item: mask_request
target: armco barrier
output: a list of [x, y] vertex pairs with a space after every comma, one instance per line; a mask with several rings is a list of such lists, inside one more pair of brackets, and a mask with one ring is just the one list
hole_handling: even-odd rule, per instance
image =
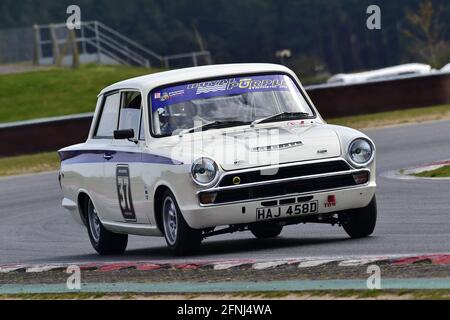
[[[413, 77], [404, 77], [400, 79], [385, 81], [376, 81], [368, 83], [349, 85], [323, 85], [311, 86], [306, 88], [313, 101], [325, 119], [337, 117], [372, 113], [445, 104], [450, 104], [450, 73], [437, 73], [432, 75]], [[87, 136], [92, 119], [92, 114], [82, 114], [84, 115], [71, 116], [7, 124], [0, 125], [0, 157], [34, 153], [46, 151], [53, 151], [68, 145], [84, 142]]]
[[324, 118], [330, 118], [373, 113], [405, 109], [419, 107], [433, 106], [450, 103], [450, 73], [435, 73], [435, 74], [424, 76], [405, 76], [394, 80], [384, 81], [376, 81], [358, 84], [348, 85], [323, 85], [311, 86], [307, 88], [308, 93]]

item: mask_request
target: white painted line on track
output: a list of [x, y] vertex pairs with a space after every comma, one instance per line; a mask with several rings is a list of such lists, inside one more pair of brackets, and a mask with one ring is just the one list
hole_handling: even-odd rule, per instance
[[298, 268], [308, 268], [315, 267], [329, 263], [331, 263], [336, 261], [338, 260], [334, 260], [328, 259], [330, 260], [325, 260], [321, 259], [323, 260], [314, 260], [304, 261], [299, 263]]
[[4, 274], [17, 271], [23, 269], [23, 267], [19, 266], [15, 267], [0, 267], [0, 274]]
[[233, 262], [231, 263], [223, 263], [215, 264], [214, 266], [214, 270], [226, 270], [243, 265], [247, 264], [249, 262]]
[[343, 261], [338, 264], [339, 267], [352, 267], [365, 265], [379, 261], [385, 259], [355, 259], [353, 260], [349, 260]]
[[35, 266], [27, 268], [26, 267], [26, 272], [29, 273], [38, 273], [50, 271], [64, 268], [64, 266], [60, 265], [44, 265], [42, 266]]
[[266, 262], [256, 263], [252, 265], [252, 269], [259, 270], [263, 270], [271, 268], [273, 268], [284, 265], [289, 263], [289, 261], [268, 261], [270, 262]]

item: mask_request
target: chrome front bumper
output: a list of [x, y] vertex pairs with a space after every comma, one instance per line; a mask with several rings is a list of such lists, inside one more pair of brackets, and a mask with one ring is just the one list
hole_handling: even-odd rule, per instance
[[[265, 206], [272, 206], [272, 204], [267, 204], [264, 202], [275, 202], [279, 205], [285, 202], [289, 202], [293, 198], [297, 199], [301, 197], [303, 201], [317, 201], [318, 205], [318, 210], [317, 214], [331, 214], [351, 209], [366, 207], [374, 197], [376, 188], [376, 181], [372, 181], [367, 185], [346, 189], [332, 190], [302, 194], [295, 194], [278, 197], [228, 204], [209, 206], [186, 206], [182, 209], [183, 215], [189, 226], [196, 229], [201, 229], [213, 227], [244, 224], [248, 224], [257, 222], [257, 209]], [[329, 204], [329, 196], [334, 196], [336, 202], [331, 207]]]
[[[261, 201], [274, 198], [285, 197], [291, 195], [307, 195], [307, 194], [328, 192], [337, 190], [357, 188], [366, 186], [370, 183], [371, 177], [371, 173], [369, 169], [357, 169], [353, 168], [342, 158], [336, 159], [329, 159], [268, 167], [255, 171], [255, 168], [237, 171], [224, 174], [215, 186], [209, 189], [199, 191], [197, 194], [199, 201], [200, 207], [213, 207], [234, 204], [240, 204], [248, 202]], [[255, 180], [261, 180], [256, 182], [250, 182], [233, 185], [229, 185], [232, 177], [236, 177], [239, 182], [241, 176], [246, 177], [250, 175]], [[305, 174], [309, 168], [317, 174]], [[298, 171], [299, 176], [285, 177], [288, 174], [297, 174]], [[272, 175], [263, 175], [264, 172], [276, 172]], [[261, 176], [256, 178], [255, 172], [259, 172]], [[227, 181], [228, 185], [224, 185], [223, 181]], [[332, 169], [337, 169], [340, 171], [332, 171]], [[284, 178], [276, 179], [280, 176]]]

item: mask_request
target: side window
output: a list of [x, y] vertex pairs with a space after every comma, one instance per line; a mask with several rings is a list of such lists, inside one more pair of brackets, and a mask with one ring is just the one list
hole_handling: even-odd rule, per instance
[[113, 138], [114, 132], [117, 128], [117, 124], [119, 112], [120, 102], [120, 94], [116, 93], [105, 97], [104, 105], [102, 111], [102, 112], [95, 136], [98, 137]]
[[122, 106], [120, 111], [119, 130], [133, 129], [135, 133], [135, 138], [138, 138], [139, 134], [141, 113], [141, 108], [142, 100], [140, 92], [124, 92], [122, 96]]

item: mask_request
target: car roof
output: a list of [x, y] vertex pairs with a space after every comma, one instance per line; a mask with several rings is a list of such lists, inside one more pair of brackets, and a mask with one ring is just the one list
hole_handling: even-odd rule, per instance
[[107, 87], [101, 91], [100, 95], [112, 91], [124, 89], [140, 89], [144, 93], [148, 92], [154, 89], [154, 88], [175, 83], [194, 81], [204, 79], [224, 76], [228, 76], [258, 73], [270, 73], [274, 72], [287, 73], [293, 75], [295, 78], [295, 74], [289, 69], [284, 66], [275, 64], [270, 64], [255, 63], [251, 64], [232, 64], [214, 65], [195, 67], [168, 71], [151, 74], [130, 79], [116, 83]]

